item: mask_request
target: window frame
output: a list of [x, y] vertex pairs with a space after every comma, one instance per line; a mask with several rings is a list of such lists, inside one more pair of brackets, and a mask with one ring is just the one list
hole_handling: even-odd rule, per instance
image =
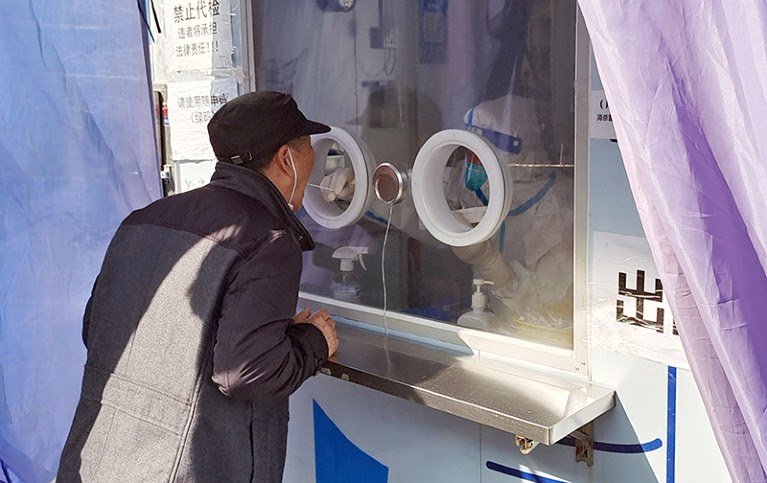
[[[299, 305], [303, 307], [328, 309], [332, 314], [368, 325], [373, 329], [420, 341], [432, 341], [462, 348], [479, 356], [483, 354], [564, 371], [590, 378], [588, 342], [589, 338], [588, 309], [587, 263], [589, 243], [588, 234], [588, 144], [588, 106], [590, 59], [590, 41], [580, 9], [576, 2], [574, 105], [574, 213], [573, 236], [573, 348], [567, 349], [529, 340], [461, 327], [430, 319], [397, 312], [387, 311], [385, 319], [382, 309], [354, 304], [304, 292], [299, 292]], [[258, 75], [254, 33], [260, 20], [255, 18], [251, 0], [241, 0], [243, 61], [247, 76], [246, 86], [249, 92], [256, 91]]]

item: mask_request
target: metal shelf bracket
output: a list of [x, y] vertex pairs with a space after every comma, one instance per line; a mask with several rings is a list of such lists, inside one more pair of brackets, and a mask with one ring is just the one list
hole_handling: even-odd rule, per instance
[[588, 424], [571, 433], [571, 435], [575, 440], [575, 458], [576, 462], [585, 462], [590, 467], [593, 465], [594, 451], [593, 422]]

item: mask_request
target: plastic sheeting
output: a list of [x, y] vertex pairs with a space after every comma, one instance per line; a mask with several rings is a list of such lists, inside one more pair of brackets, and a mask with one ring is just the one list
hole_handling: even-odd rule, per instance
[[107, 245], [120, 220], [130, 211], [161, 196], [150, 97], [144, 51], [147, 38], [136, 0], [106, 2], [43, 0], [23, 2], [0, 2], [0, 17], [4, 22], [0, 35], [0, 83], [3, 93], [0, 111], [0, 335], [0, 480], [48, 481], [54, 476], [78, 398], [85, 352], [81, 339], [82, 312]]
[[767, 5], [763, 0], [662, 2], [655, 0], [580, 0], [615, 125], [620, 147], [639, 212], [675, 316], [689, 361], [732, 477], [736, 481], [764, 481], [767, 464], [767, 342], [767, 203], [763, 194], [767, 189], [767, 136], [763, 135], [767, 120]]

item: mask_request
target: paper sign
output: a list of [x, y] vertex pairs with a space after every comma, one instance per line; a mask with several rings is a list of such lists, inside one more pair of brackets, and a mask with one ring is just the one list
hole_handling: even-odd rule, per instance
[[233, 78], [218, 78], [200, 81], [168, 83], [167, 87], [168, 93], [168, 119], [170, 126], [170, 139], [171, 151], [173, 160], [206, 160], [215, 159], [207, 131], [207, 125], [212, 116], [220, 106], [237, 96], [237, 81]]
[[689, 368], [666, 297], [646, 240], [639, 237], [600, 232], [594, 232], [593, 243], [590, 324], [590, 336], [593, 344], [618, 352], [635, 355], [676, 367]]
[[164, 0], [163, 9], [165, 44], [165, 54], [167, 61], [168, 78], [173, 79], [176, 72], [201, 71], [208, 72], [214, 69], [232, 68], [232, 36], [230, 6], [230, 0]]
[[608, 103], [603, 90], [591, 90], [589, 98], [589, 135], [591, 138], [608, 139], [616, 139], [615, 131]]
[[215, 169], [216, 164], [216, 160], [198, 161], [199, 162], [189, 161], [176, 163], [176, 177], [175, 181], [176, 193], [188, 191], [208, 184]]

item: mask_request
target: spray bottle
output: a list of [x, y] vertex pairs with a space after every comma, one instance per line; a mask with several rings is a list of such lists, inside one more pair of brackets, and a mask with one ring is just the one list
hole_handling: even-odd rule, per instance
[[459, 326], [489, 331], [497, 322], [497, 318], [494, 313], [486, 311], [487, 299], [483, 289], [483, 285], [493, 285], [493, 282], [479, 278], [473, 280], [474, 291], [472, 295], [472, 310], [461, 315], [457, 322]]
[[356, 303], [360, 302], [360, 284], [354, 272], [354, 261], [358, 261], [363, 269], [367, 270], [364, 263], [363, 255], [368, 254], [368, 247], [361, 247], [346, 246], [338, 248], [333, 254], [332, 258], [340, 260], [340, 271], [334, 275], [332, 285], [333, 299]]

